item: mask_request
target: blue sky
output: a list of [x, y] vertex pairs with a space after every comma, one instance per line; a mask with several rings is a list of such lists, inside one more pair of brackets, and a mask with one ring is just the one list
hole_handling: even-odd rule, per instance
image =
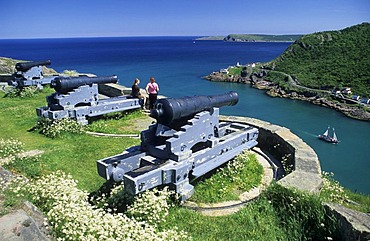
[[232, 33], [271, 34], [305, 34], [322, 31], [341, 29], [364, 22], [370, 22], [370, 0], [268, 0], [185, 0], [181, 1], [169, 0], [64, 0], [0, 0], [0, 39], [8, 38], [41, 38], [109, 36], [209, 36], [218, 35], [225, 36]]

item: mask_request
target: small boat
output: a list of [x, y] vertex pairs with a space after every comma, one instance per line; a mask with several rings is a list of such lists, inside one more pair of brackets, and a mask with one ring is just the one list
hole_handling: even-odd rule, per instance
[[328, 128], [322, 135], [318, 135], [318, 138], [322, 140], [326, 141], [330, 143], [334, 143], [335, 144], [339, 142], [339, 141], [336, 135], [335, 130], [336, 129], [332, 128], [333, 132], [333, 135], [331, 136], [329, 136], [329, 132], [330, 128], [329, 126]]

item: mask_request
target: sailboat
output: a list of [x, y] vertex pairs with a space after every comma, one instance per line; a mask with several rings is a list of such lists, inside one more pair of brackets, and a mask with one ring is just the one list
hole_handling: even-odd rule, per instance
[[333, 132], [333, 135], [331, 136], [329, 136], [329, 132], [330, 128], [329, 126], [328, 128], [322, 135], [318, 135], [318, 138], [325, 141], [336, 144], [336, 143], [340, 142], [339, 141], [336, 135], [335, 130], [336, 129], [332, 128]]

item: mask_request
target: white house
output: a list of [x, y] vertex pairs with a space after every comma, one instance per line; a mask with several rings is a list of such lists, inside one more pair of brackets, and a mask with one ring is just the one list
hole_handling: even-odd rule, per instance
[[352, 94], [351, 88], [347, 87], [345, 89], [344, 87], [341, 91], [342, 95], [343, 94], [349, 95]]

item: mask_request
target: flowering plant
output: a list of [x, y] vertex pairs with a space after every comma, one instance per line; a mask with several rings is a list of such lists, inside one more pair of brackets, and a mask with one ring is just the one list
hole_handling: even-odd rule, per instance
[[43, 118], [38, 121], [38, 122], [35, 128], [33, 129], [38, 130], [39, 130], [40, 133], [48, 137], [53, 138], [59, 137], [64, 133], [70, 133], [81, 134], [85, 132], [84, 127], [77, 122], [77, 121], [67, 118], [60, 119], [56, 120], [51, 120]]
[[[30, 181], [26, 179], [17, 179], [16, 185], [12, 185], [12, 191], [22, 194], [28, 194], [28, 196], [45, 214], [47, 218], [44, 225], [50, 225], [52, 232], [58, 241], [67, 240], [87, 240], [91, 241], [98, 240], [188, 240], [190, 239], [185, 232], [177, 231], [176, 228], [169, 230], [161, 230], [160, 232], [152, 222], [161, 221], [164, 216], [160, 214], [151, 219], [145, 216], [148, 210], [157, 210], [169, 207], [161, 201], [160, 205], [155, 207], [148, 207], [157, 204], [149, 203], [145, 207], [144, 203], [161, 192], [156, 191], [154, 196], [148, 192], [148, 194], [143, 194], [144, 200], [137, 198], [136, 203], [132, 205], [131, 217], [123, 213], [112, 213], [91, 204], [88, 200], [88, 193], [77, 188], [77, 181], [73, 179], [71, 175], [66, 174], [60, 171], [57, 171], [34, 181]], [[145, 211], [137, 211], [132, 209], [140, 209], [141, 207]], [[159, 197], [155, 200], [164, 200], [165, 198]], [[159, 211], [165, 214], [169, 212], [165, 210]], [[143, 213], [143, 217], [139, 216]]]

